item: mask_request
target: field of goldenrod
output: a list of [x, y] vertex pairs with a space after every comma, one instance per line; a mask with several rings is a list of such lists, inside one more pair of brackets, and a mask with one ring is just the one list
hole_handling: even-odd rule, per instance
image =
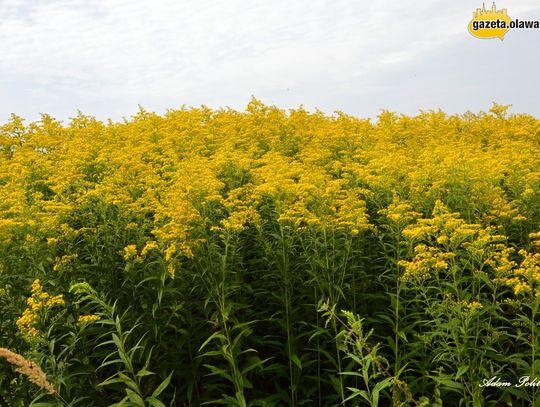
[[251, 100], [245, 112], [199, 108], [172, 110], [161, 116], [142, 109], [128, 121], [104, 123], [80, 114], [65, 125], [46, 115], [29, 125], [15, 115], [0, 128], [0, 356], [0, 406], [215, 406], [459, 406], [531, 406], [540, 401], [535, 377], [540, 375], [540, 120], [527, 115], [509, 115], [506, 106], [495, 105], [486, 113], [453, 115], [434, 110], [410, 117], [383, 111], [375, 122], [337, 113], [331, 116], [301, 109], [286, 111]]

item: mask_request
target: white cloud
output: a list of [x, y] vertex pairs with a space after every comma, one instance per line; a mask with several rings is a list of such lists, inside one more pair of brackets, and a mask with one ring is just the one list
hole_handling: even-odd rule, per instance
[[[103, 118], [130, 114], [139, 102], [151, 109], [162, 110], [183, 104], [243, 107], [251, 94], [261, 97], [277, 98], [278, 102], [291, 105], [297, 104], [302, 95], [297, 93], [297, 89], [310, 89], [299, 102], [332, 110], [333, 106], [325, 105], [325, 98], [346, 97], [352, 93], [361, 94], [361, 88], [377, 88], [377, 83], [370, 82], [382, 71], [421, 60], [426, 55], [455, 41], [474, 41], [466, 31], [467, 20], [475, 7], [468, 1], [376, 1], [366, 4], [343, 0], [252, 1], [242, 0], [201, 1], [183, 0], [130, 1], [126, 0], [49, 0], [38, 2], [30, 0], [0, 0], [0, 119], [5, 119], [12, 110], [31, 119], [39, 112], [47, 112], [61, 118], [71, 115], [79, 108]], [[540, 8], [534, 1], [523, 1], [518, 4], [502, 5], [521, 17]]]

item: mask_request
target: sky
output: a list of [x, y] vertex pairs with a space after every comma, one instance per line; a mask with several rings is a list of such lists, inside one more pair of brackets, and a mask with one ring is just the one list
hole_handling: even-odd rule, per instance
[[[340, 111], [360, 117], [376, 117], [382, 109], [410, 115], [423, 111], [441, 109], [450, 114], [488, 110], [493, 102], [512, 105], [511, 112], [531, 114], [540, 118], [540, 30], [514, 29], [507, 33], [503, 41], [474, 38], [466, 29], [473, 12], [482, 3], [469, 0], [372, 1], [334, 0], [166, 0], [138, 1], [116, 0], [0, 0], [0, 123], [4, 123], [12, 112], [29, 120], [37, 120], [42, 112], [64, 121], [76, 115], [78, 110], [102, 120], [119, 120], [137, 113], [139, 105], [161, 114], [185, 106], [244, 109], [253, 96], [265, 103], [287, 109], [302, 106], [311, 111], [318, 109], [328, 113]], [[499, 0], [496, 7], [505, 8], [512, 19], [540, 20], [540, 2], [536, 0]]]

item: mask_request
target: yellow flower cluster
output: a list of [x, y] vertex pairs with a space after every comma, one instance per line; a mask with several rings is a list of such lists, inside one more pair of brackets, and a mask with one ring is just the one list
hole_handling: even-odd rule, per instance
[[540, 232], [534, 232], [529, 234], [529, 237], [531, 241], [531, 245], [536, 248], [540, 249]]
[[43, 290], [39, 279], [36, 279], [33, 283], [31, 289], [31, 295], [27, 300], [28, 307], [24, 311], [21, 317], [17, 321], [17, 325], [21, 333], [26, 337], [37, 337], [40, 333], [38, 326], [42, 313], [57, 305], [64, 305], [63, 294], [52, 296]]
[[438, 244], [447, 245], [455, 247], [477, 235], [481, 229], [480, 224], [468, 224], [461, 218], [459, 213], [451, 213], [440, 200], [436, 200], [433, 212], [433, 217], [426, 219], [418, 219], [417, 222], [406, 227], [403, 231], [403, 236], [413, 240], [420, 240], [430, 237], [434, 237]]
[[173, 279], [176, 277], [176, 268], [174, 264], [169, 264], [167, 268], [167, 271], [170, 277]]
[[513, 270], [517, 264], [512, 258], [515, 251], [513, 248], [501, 247], [501, 250], [496, 251], [486, 262], [486, 264], [492, 267], [496, 275], [502, 277], [511, 274]]
[[523, 249], [518, 252], [522, 260], [518, 263], [508, 258], [515, 251], [507, 249], [494, 257], [490, 264], [497, 272], [501, 276], [495, 280], [512, 288], [516, 296], [523, 294], [534, 294], [535, 297], [540, 298], [540, 253], [530, 253]]
[[423, 244], [420, 244], [415, 247], [415, 255], [412, 261], [408, 261], [402, 260], [397, 264], [405, 269], [402, 277], [405, 281], [410, 279], [421, 280], [425, 279], [431, 272], [447, 270], [449, 267], [449, 261], [455, 257], [455, 253], [446, 253], [440, 252], [436, 247], [429, 247]]
[[78, 324], [81, 325], [87, 325], [101, 319], [101, 317], [97, 315], [82, 315], [78, 317]]
[[141, 251], [141, 257], [146, 257], [150, 252], [159, 250], [159, 246], [158, 245], [155, 241], [148, 241]]
[[[206, 241], [208, 232], [221, 233], [225, 230], [236, 233], [271, 220], [298, 231], [331, 230], [354, 235], [375, 229], [378, 215], [386, 217], [388, 227], [397, 227], [411, 244], [424, 243], [450, 252], [462, 247], [482, 255], [484, 248], [504, 239], [503, 234], [532, 222], [540, 197], [540, 121], [530, 116], [500, 114], [506, 108], [496, 105], [488, 113], [451, 115], [438, 111], [423, 112], [413, 117], [383, 111], [375, 121], [355, 118], [339, 112], [332, 116], [318, 112], [310, 113], [302, 108], [286, 111], [253, 99], [243, 112], [227, 109], [213, 110], [205, 107], [171, 110], [162, 116], [142, 109], [130, 119], [120, 123], [104, 123], [80, 113], [65, 125], [49, 116], [27, 126], [17, 115], [0, 127], [0, 245], [7, 245], [21, 228], [36, 230], [25, 243], [28, 248], [36, 246], [31, 236], [43, 236], [54, 251], [62, 239], [74, 239], [97, 231], [67, 223], [82, 208], [97, 206], [98, 211], [110, 205], [127, 216], [124, 228], [131, 242], [121, 254], [128, 263], [162, 250], [168, 259], [193, 256], [194, 250]], [[149, 223], [153, 240], [136, 240], [137, 232]], [[55, 269], [60, 270], [73, 258], [56, 259]]]
[[456, 316], [468, 318], [472, 316], [478, 311], [484, 308], [484, 305], [480, 302], [476, 300], [463, 300], [458, 299], [454, 293], [444, 292], [443, 295], [443, 304], [445, 309], [453, 312]]
[[476, 301], [472, 301], [468, 302], [463, 300], [458, 302], [459, 305], [463, 307], [466, 311], [467, 313], [471, 314], [478, 310], [482, 309], [484, 307], [483, 306], [480, 302]]
[[78, 258], [78, 254], [73, 254], [69, 255], [65, 255], [60, 258], [55, 258], [55, 262], [53, 267], [53, 271], [61, 271], [65, 269], [69, 264]]
[[138, 253], [136, 245], [132, 244], [127, 246], [124, 249], [124, 260], [127, 262], [133, 260], [136, 256], [137, 258]]
[[[420, 218], [422, 214], [413, 210], [413, 206], [409, 203], [401, 201], [398, 197], [395, 196], [392, 203], [385, 209], [379, 210], [379, 214], [386, 216], [389, 220], [399, 225], [403, 226], [411, 223], [415, 221]], [[425, 232], [420, 232], [419, 235], [421, 235]]]

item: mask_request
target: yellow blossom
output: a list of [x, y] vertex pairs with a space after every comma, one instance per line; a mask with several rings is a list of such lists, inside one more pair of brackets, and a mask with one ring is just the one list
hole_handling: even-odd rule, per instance
[[124, 259], [127, 261], [129, 261], [136, 257], [138, 253], [136, 245], [132, 244], [127, 246], [124, 248]]
[[81, 325], [86, 325], [99, 320], [101, 319], [101, 317], [97, 315], [80, 315], [78, 318], [78, 323]]
[[39, 279], [35, 279], [31, 287], [31, 295], [27, 300], [28, 307], [24, 310], [22, 315], [16, 322], [20, 332], [27, 338], [31, 338], [40, 335], [40, 332], [37, 326], [41, 320], [42, 312], [58, 305], [64, 305], [63, 294], [52, 296], [43, 290]]

